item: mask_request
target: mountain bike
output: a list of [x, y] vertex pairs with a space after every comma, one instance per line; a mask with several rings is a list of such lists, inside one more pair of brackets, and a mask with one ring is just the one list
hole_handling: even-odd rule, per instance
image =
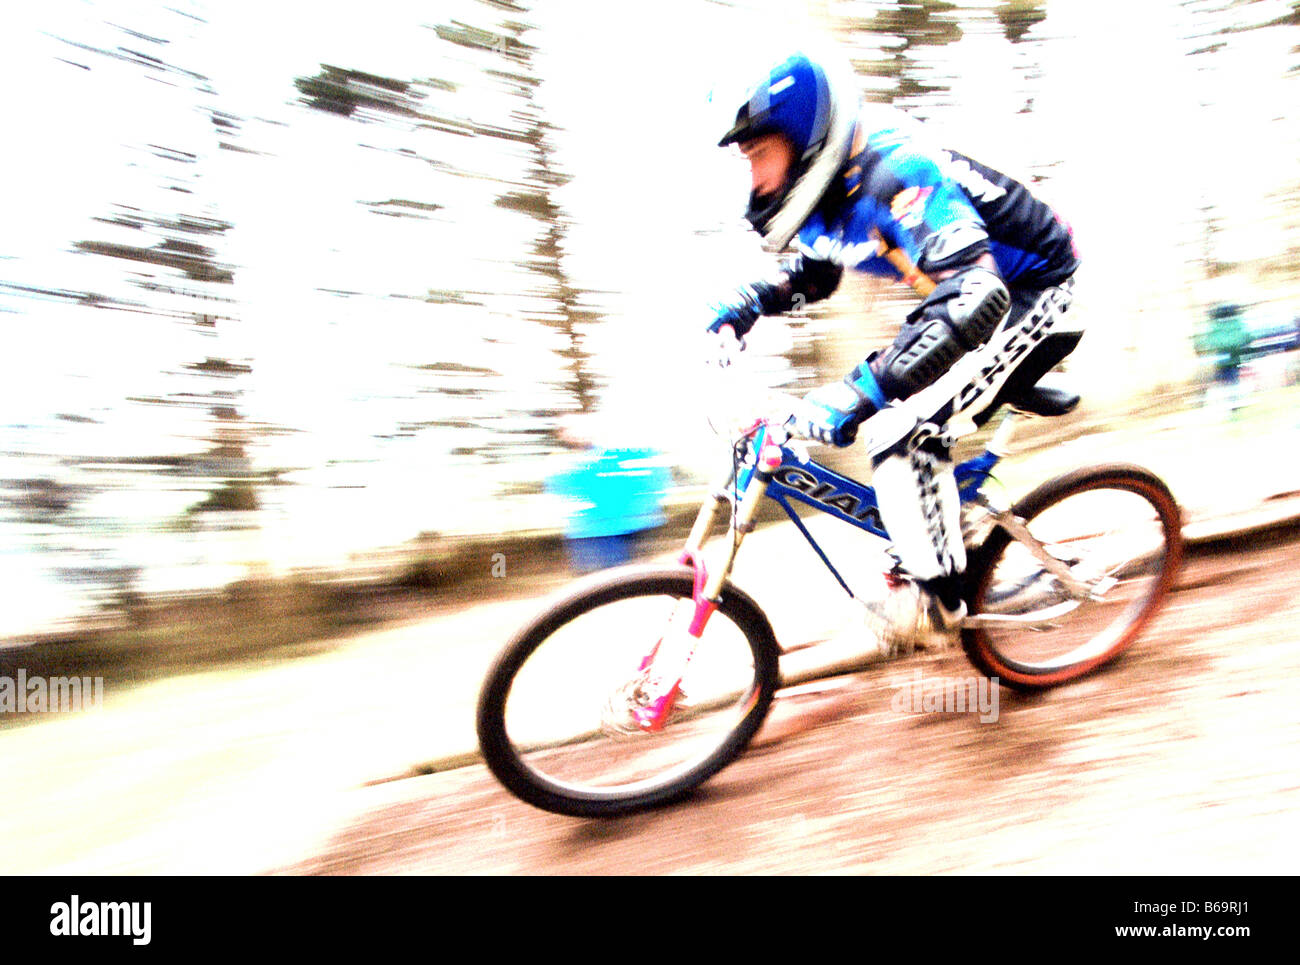
[[[752, 421], [733, 437], [731, 468], [705, 498], [677, 566], [631, 566], [595, 576], [580, 584], [521, 630], [500, 653], [482, 685], [477, 712], [478, 741], [489, 769], [511, 793], [538, 808], [572, 816], [609, 817], [661, 806], [685, 796], [738, 757], [761, 726], [780, 685], [780, 646], [759, 603], [728, 580], [736, 557], [764, 499], [778, 504], [847, 593], [854, 592], [795, 510], [798, 501], [882, 540], [889, 540], [871, 487], [815, 462], [787, 427], [789, 405]], [[1040, 386], [1017, 398], [980, 455], [956, 466], [968, 560], [965, 587], [968, 614], [960, 630], [963, 650], [979, 671], [1015, 689], [1041, 690], [1077, 680], [1114, 660], [1129, 648], [1162, 605], [1180, 568], [1183, 553], [1180, 509], [1164, 482], [1145, 468], [1126, 464], [1096, 465], [1050, 479], [1010, 506], [1001, 506], [984, 488], [1025, 417], [1062, 415], [1077, 406], [1078, 395]], [[705, 565], [704, 545], [721, 517], [728, 523], [713, 569]]]

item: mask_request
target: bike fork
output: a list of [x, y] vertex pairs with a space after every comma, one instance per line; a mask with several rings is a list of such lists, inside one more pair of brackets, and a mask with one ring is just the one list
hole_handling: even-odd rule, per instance
[[720, 601], [722, 588], [730, 574], [743, 539], [753, 528], [759, 505], [766, 491], [771, 472], [781, 461], [779, 446], [765, 449], [759, 471], [755, 473], [732, 516], [727, 552], [722, 565], [709, 574], [703, 559], [702, 547], [717, 518], [720, 507], [735, 505], [724, 492], [731, 479], [711, 495], [701, 509], [679, 562], [693, 566], [694, 572], [692, 617], [683, 632], [671, 619], [668, 629], [642, 661], [638, 672], [647, 675], [645, 703], [633, 711], [638, 728], [646, 732], [657, 732], [664, 727], [681, 693], [681, 683], [709, 619]]

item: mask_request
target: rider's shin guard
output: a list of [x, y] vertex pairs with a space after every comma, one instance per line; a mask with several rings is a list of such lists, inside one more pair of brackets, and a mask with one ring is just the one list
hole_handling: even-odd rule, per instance
[[960, 578], [965, 569], [966, 559], [960, 524], [960, 500], [950, 454], [937, 444], [926, 444], [909, 451], [886, 457], [874, 470], [873, 481], [883, 522], [893, 541], [893, 548], [905, 570], [922, 584], [932, 583], [937, 594], [952, 610], [960, 601]]

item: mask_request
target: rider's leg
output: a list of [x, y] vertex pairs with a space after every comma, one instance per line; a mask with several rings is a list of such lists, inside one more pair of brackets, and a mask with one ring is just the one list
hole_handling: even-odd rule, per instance
[[898, 587], [870, 608], [879, 621], [875, 631], [890, 652], [906, 651], [916, 646], [941, 648], [950, 644], [966, 611], [961, 588], [966, 559], [960, 524], [960, 504], [949, 447], [940, 440], [933, 438], [878, 463], [872, 478], [885, 528], [891, 534], [895, 556], [915, 583]]
[[966, 558], [960, 527], [960, 505], [949, 447], [936, 437], [882, 460], [875, 468], [872, 480], [885, 527], [893, 539], [895, 552], [909, 575], [925, 584], [931, 584], [950, 610], [956, 611], [960, 604], [959, 579], [965, 568]]
[[901, 641], [909, 634], [924, 643], [952, 637], [964, 611], [960, 589], [966, 561], [960, 528], [960, 504], [950, 452], [954, 430], [972, 429], [980, 417], [1017, 390], [1029, 388], [1078, 343], [1078, 329], [1066, 326], [1062, 317], [1069, 304], [1069, 285], [1040, 291], [1013, 291], [1012, 309], [990, 341], [961, 361], [960, 371], [938, 380], [939, 395], [928, 390], [902, 403], [909, 406], [922, 401], [930, 408], [916, 411], [922, 427], [875, 461], [873, 481], [881, 514], [903, 568], [921, 588], [910, 617], [895, 603], [890, 604], [895, 636]]
[[[975, 426], [983, 425], [1005, 403], [1015, 404], [1017, 399], [1033, 387], [1075, 349], [1083, 333], [1073, 316], [1063, 316], [1064, 309], [1060, 309], [1050, 329], [1010, 373], [1006, 381], [987, 406], [973, 415]], [[1033, 306], [1042, 293], [1032, 290], [1012, 292], [1013, 304], [1009, 316], [1013, 318], [1023, 317]]]

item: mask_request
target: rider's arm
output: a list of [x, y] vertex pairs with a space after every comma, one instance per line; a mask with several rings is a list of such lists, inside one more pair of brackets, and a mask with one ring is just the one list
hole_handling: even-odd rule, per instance
[[738, 337], [744, 336], [753, 326], [759, 316], [780, 314], [826, 298], [836, 289], [842, 277], [843, 270], [840, 265], [799, 253], [785, 260], [780, 270], [773, 279], [756, 282], [738, 289], [734, 297], [716, 307], [716, 317], [709, 330], [717, 333], [725, 325], [730, 325]]
[[961, 356], [985, 343], [1009, 308], [1011, 298], [996, 268], [985, 226], [959, 186], [943, 178], [937, 164], [923, 155], [909, 155], [879, 166], [868, 180], [866, 204], [874, 208], [877, 228], [885, 241], [905, 251], [915, 265], [937, 283], [906, 320], [892, 346], [871, 355], [837, 383], [817, 389], [806, 398], [822, 414], [806, 428], [813, 437], [842, 446], [853, 442], [859, 424], [894, 400], [905, 399], [937, 381]]
[[924, 154], [910, 154], [879, 168], [868, 189], [882, 212], [878, 222], [882, 236], [905, 250], [919, 268], [938, 283], [907, 318], [893, 344], [860, 366], [885, 399], [904, 399], [934, 383], [963, 355], [986, 342], [1010, 306], [1010, 296], [994, 262], [986, 228], [961, 187], [944, 177], [937, 164]]

